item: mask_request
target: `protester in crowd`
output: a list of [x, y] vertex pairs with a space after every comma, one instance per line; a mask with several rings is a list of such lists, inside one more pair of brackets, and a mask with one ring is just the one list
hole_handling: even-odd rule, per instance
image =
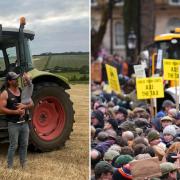
[[161, 122], [162, 132], [166, 126], [174, 124], [173, 123], [173, 119], [172, 118], [168, 116], [165, 116], [160, 119]]
[[118, 122], [114, 119], [109, 119], [105, 122], [104, 129], [105, 131], [109, 129], [113, 130], [117, 133], [118, 126]]
[[167, 162], [163, 162], [165, 163], [160, 164], [161, 171], [162, 173], [162, 177], [161, 175], [160, 180], [177, 180], [177, 168], [173, 163]]
[[124, 108], [119, 106], [115, 106], [114, 108], [115, 118], [117, 120], [118, 124], [119, 125], [125, 121], [126, 121], [128, 114], [127, 110]]
[[132, 146], [134, 138], [134, 134], [130, 131], [124, 131], [122, 134], [122, 138], [128, 142], [128, 146]]
[[176, 108], [171, 108], [170, 110], [169, 108], [167, 115], [173, 119], [174, 120], [177, 114], [177, 112]]
[[101, 161], [97, 163], [94, 169], [94, 173], [95, 175], [90, 179], [93, 180], [114, 180], [112, 179], [113, 173], [113, 168], [111, 164], [105, 161]]
[[97, 110], [98, 111], [93, 111], [91, 115], [91, 125], [93, 125], [96, 129], [99, 128], [103, 128], [104, 126], [104, 116], [102, 112]]
[[160, 131], [162, 130], [161, 121], [160, 119], [163, 117], [168, 115], [168, 111], [173, 108], [175, 107], [175, 105], [172, 101], [168, 100], [165, 100], [162, 105], [162, 109], [158, 112], [156, 116], [152, 121], [153, 124], [156, 129], [156, 130]]
[[166, 145], [167, 149], [168, 148], [174, 143], [174, 140], [176, 136], [176, 130], [174, 126], [173, 125], [169, 125], [165, 127], [163, 131], [163, 141]]
[[125, 154], [127, 155], [119, 155], [116, 160], [115, 163], [115, 167], [118, 168], [122, 167], [127, 164], [133, 160], [133, 157], [129, 155]]

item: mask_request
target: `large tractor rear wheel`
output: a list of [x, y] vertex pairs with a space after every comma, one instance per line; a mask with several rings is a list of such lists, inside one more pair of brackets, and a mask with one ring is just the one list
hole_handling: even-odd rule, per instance
[[32, 98], [34, 102], [34, 107], [32, 113], [32, 119], [30, 123], [30, 141], [37, 151], [38, 150], [44, 152], [53, 150], [58, 148], [64, 145], [66, 141], [69, 137], [73, 127], [74, 118], [74, 114], [72, 102], [70, 100], [68, 95], [63, 88], [54, 83], [43, 83], [39, 84], [35, 84], [34, 90]]

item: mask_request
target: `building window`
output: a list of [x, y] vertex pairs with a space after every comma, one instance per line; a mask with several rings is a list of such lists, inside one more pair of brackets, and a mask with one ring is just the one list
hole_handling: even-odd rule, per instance
[[125, 3], [124, 2], [123, 0], [116, 0], [116, 6], [121, 6]]
[[116, 23], [115, 21], [114, 28], [114, 44], [117, 49], [119, 46], [119, 48], [124, 47], [124, 33], [123, 24], [121, 22], [117, 21]]
[[180, 19], [175, 17], [170, 19], [169, 20], [167, 24], [167, 28], [165, 29], [167, 29], [167, 33], [168, 33], [172, 30], [176, 30], [174, 29], [180, 27]]
[[169, 4], [172, 5], [180, 5], [180, 0], [169, 0]]

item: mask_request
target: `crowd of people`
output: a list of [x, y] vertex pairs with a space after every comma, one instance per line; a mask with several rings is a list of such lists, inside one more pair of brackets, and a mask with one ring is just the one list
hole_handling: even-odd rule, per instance
[[[153, 177], [144, 177], [144, 179], [169, 180], [173, 180], [180, 179], [180, 174], [179, 170], [180, 164], [180, 112], [175, 109], [175, 104], [170, 100], [165, 100], [162, 105], [160, 110], [154, 116], [152, 113], [152, 109], [148, 100], [138, 100], [136, 94], [135, 76], [124, 73], [126, 71], [127, 73], [127, 68], [122, 65], [121, 57], [117, 55], [111, 56], [101, 57], [101, 61], [102, 65], [108, 64], [117, 68], [118, 75], [121, 88], [121, 92], [120, 94], [107, 90], [108, 82], [106, 74], [106, 71], [102, 72], [102, 80], [98, 82], [94, 81], [91, 82], [91, 150], [90, 154], [91, 158], [91, 180], [129, 180], [133, 178], [131, 162], [152, 159], [154, 156], [158, 158], [160, 170], [161, 170], [160, 175]], [[91, 63], [99, 61], [98, 57], [97, 60]]]

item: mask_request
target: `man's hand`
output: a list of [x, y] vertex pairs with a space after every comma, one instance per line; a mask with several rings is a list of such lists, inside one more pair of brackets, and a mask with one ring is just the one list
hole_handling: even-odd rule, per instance
[[22, 116], [21, 117], [25, 115], [25, 110], [23, 109], [18, 108], [16, 111], [18, 115]]
[[16, 107], [18, 108], [16, 109], [26, 109], [27, 108], [25, 104], [19, 103], [18, 103]]

